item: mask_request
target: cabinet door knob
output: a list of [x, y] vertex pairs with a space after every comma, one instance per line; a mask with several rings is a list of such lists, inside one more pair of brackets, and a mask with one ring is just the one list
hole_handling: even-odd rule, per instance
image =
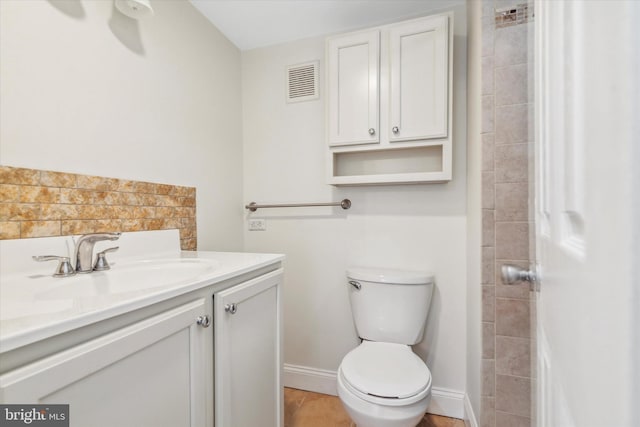
[[208, 315], [204, 315], [202, 316], [198, 316], [196, 320], [196, 323], [201, 326], [205, 328], [209, 327], [211, 323]]
[[227, 312], [231, 314], [235, 314], [237, 310], [237, 305], [234, 303], [230, 303], [232, 304], [227, 304], [224, 306], [225, 312]]
[[398, 126], [394, 126], [392, 129], [392, 131], [395, 135], [396, 134], [399, 132], [399, 128]]
[[375, 133], [375, 129], [373, 128], [369, 128], [368, 132], [370, 135], [374, 135]]

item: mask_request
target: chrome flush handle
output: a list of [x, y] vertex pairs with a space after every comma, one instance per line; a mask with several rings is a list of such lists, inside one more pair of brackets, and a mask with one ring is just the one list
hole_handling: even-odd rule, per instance
[[359, 291], [360, 289], [361, 291], [361, 285], [360, 283], [356, 281], [350, 280], [348, 283], [352, 286]]

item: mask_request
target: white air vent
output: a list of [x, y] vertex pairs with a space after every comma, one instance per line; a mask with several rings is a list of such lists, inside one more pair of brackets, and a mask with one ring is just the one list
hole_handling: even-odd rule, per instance
[[287, 67], [287, 73], [286, 77], [287, 83], [287, 102], [298, 102], [319, 99], [318, 80], [318, 74], [319, 62], [315, 61], [302, 64], [292, 65]]

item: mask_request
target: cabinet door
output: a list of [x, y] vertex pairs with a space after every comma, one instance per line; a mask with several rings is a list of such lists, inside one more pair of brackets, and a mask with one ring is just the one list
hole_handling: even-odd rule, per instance
[[280, 286], [282, 278], [282, 268], [263, 277], [238, 285], [214, 295], [215, 387], [215, 427], [277, 427], [283, 425], [283, 391], [281, 379], [282, 365], [281, 356]]
[[5, 403], [70, 404], [70, 426], [86, 427], [194, 426], [212, 426], [212, 417], [206, 383], [211, 381], [212, 342], [210, 330], [196, 324], [197, 317], [205, 314], [205, 299], [200, 299], [137, 323], [0, 376], [0, 401]]
[[390, 27], [389, 39], [390, 47], [390, 108], [389, 141], [404, 141], [446, 137], [448, 133], [448, 91], [449, 85], [448, 16], [437, 16], [432, 18], [400, 24]]
[[379, 54], [380, 34], [378, 30], [330, 39], [327, 46], [328, 76], [328, 99], [329, 145], [333, 146], [372, 143], [379, 143]]

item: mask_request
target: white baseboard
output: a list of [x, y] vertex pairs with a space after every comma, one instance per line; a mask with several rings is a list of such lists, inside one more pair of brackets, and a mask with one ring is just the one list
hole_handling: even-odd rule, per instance
[[465, 394], [464, 399], [464, 410], [465, 414], [464, 419], [466, 427], [479, 427], [473, 408], [469, 399], [468, 395]]
[[[326, 370], [297, 365], [285, 364], [283, 379], [284, 386], [303, 390], [332, 395], [337, 396], [337, 390], [336, 371]], [[433, 387], [431, 402], [427, 412], [438, 415], [462, 419], [465, 418], [465, 412], [466, 408], [465, 395], [463, 392], [441, 388]], [[472, 427], [477, 427], [477, 424], [472, 424]]]
[[318, 369], [304, 366], [285, 364], [284, 369], [283, 382], [285, 387], [289, 387], [314, 392], [337, 396], [337, 390], [336, 371]]

